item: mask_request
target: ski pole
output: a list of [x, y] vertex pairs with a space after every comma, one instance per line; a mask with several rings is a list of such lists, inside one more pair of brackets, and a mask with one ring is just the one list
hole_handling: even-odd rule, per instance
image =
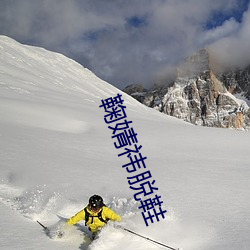
[[43, 230], [48, 230], [48, 228], [42, 224], [42, 223], [37, 220], [37, 223], [43, 227], [45, 229]]
[[161, 243], [157, 241], [153, 240], [149, 238], [134, 232], [128, 229], [124, 228], [121, 228], [124, 230], [130, 233], [138, 236], [147, 240], [155, 243], [162, 246], [172, 250], [181, 250], [178, 248], [174, 248]]

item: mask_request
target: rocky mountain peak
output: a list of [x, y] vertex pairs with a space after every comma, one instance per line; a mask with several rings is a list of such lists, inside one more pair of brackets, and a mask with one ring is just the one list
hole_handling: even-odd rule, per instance
[[202, 49], [193, 55], [189, 57], [178, 67], [177, 72], [177, 77], [192, 77], [196, 75], [201, 75], [206, 73], [206, 72], [210, 70], [210, 65], [209, 54], [207, 50], [206, 49]]
[[245, 94], [248, 93], [247, 89], [250, 84], [250, 77], [249, 71], [243, 70], [237, 72], [229, 72], [217, 74], [213, 71], [208, 50], [203, 49], [189, 57], [178, 67], [176, 79], [171, 86], [167, 86], [155, 87], [148, 91], [144, 90], [140, 92], [130, 92], [129, 94], [133, 96], [139, 101], [150, 107], [154, 108], [168, 115], [171, 115], [197, 125], [216, 127], [244, 129], [250, 128], [250, 111], [249, 107], [245, 101], [237, 98], [232, 94], [239, 93]]

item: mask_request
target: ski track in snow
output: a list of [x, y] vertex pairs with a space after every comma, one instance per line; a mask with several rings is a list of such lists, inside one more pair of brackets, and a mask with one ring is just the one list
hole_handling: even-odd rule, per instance
[[[14, 122], [18, 124], [24, 125], [30, 127], [44, 129], [61, 132], [71, 133], [76, 134], [85, 133], [91, 129], [91, 126], [85, 121], [72, 118], [64, 113], [62, 113], [62, 109], [56, 108], [52, 108], [47, 105], [43, 105], [33, 104], [32, 106], [28, 103], [23, 102], [19, 102], [4, 100], [6, 101], [2, 101], [0, 108], [0, 112], [5, 113], [2, 111], [8, 107], [9, 113], [2, 117], [2, 121]], [[23, 110], [20, 114], [20, 107]]]

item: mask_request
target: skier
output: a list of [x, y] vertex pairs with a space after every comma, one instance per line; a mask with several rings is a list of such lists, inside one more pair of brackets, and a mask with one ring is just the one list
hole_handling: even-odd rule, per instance
[[105, 206], [105, 205], [101, 196], [97, 195], [92, 195], [89, 200], [89, 204], [83, 209], [73, 216], [67, 221], [67, 224], [73, 225], [80, 221], [81, 220], [85, 220], [85, 224], [89, 229], [92, 233], [93, 240], [96, 237], [100, 230], [109, 220], [121, 222], [121, 217], [109, 208]]

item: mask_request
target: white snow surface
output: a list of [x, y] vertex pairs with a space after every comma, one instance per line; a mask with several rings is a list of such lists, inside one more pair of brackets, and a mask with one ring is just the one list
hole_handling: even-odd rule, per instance
[[[123, 217], [122, 226], [166, 245], [185, 250], [250, 250], [250, 157], [249, 152], [250, 136], [249, 132], [194, 126], [163, 114], [142, 105], [124, 93], [100, 79], [87, 69], [62, 55], [39, 48], [22, 45], [7, 37], [0, 35], [0, 206], [1, 218], [0, 249], [8, 250], [19, 249], [70, 249], [111, 250], [163, 249], [165, 248], [115, 227], [111, 223], [103, 229], [98, 239], [91, 243], [84, 233], [86, 229], [83, 222], [66, 230], [65, 235], [62, 239], [48, 237], [36, 221], [37, 219], [53, 230], [58, 225], [63, 225], [64, 221], [58, 217], [69, 218], [85, 206], [90, 196], [94, 194], [102, 195], [106, 204]], [[130, 189], [127, 181], [128, 173], [121, 166], [126, 163], [126, 157], [118, 157], [119, 150], [114, 147], [111, 131], [104, 121], [104, 109], [99, 107], [102, 99], [116, 96], [118, 92], [122, 94], [127, 115], [137, 133], [142, 155], [147, 157], [146, 166], [150, 170], [158, 188], [157, 194], [162, 196], [164, 208], [168, 211], [165, 219], [146, 225], [138, 208], [139, 204], [133, 200], [134, 191]]]

